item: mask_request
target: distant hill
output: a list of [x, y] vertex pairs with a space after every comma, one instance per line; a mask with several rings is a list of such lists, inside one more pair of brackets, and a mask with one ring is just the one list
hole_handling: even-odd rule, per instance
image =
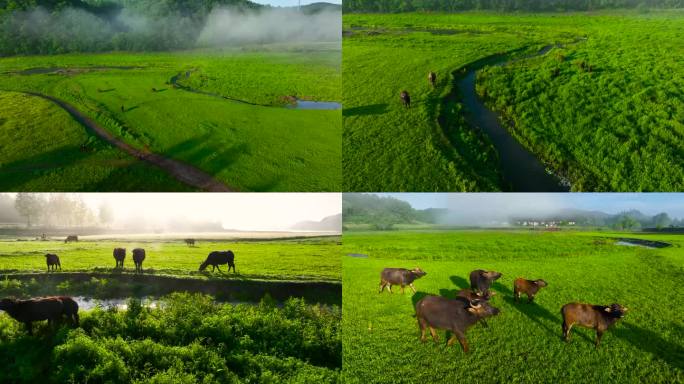
[[340, 232], [342, 227], [342, 217], [341, 213], [336, 215], [328, 216], [319, 221], [303, 221], [296, 224], [290, 228], [294, 230], [309, 231], [329, 231]]
[[343, 218], [345, 224], [371, 224], [381, 228], [388, 228], [395, 224], [437, 223], [443, 215], [448, 214], [448, 211], [443, 209], [435, 209], [417, 210], [411, 207], [410, 203], [391, 197], [384, 197], [371, 194], [343, 194]]

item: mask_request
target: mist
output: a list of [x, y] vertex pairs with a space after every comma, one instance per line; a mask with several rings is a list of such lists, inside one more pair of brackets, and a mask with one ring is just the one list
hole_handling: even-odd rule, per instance
[[283, 42], [341, 42], [341, 12], [328, 10], [313, 14], [305, 14], [293, 9], [266, 9], [259, 11], [238, 12], [230, 9], [215, 9], [209, 15], [206, 23], [198, 39], [198, 44], [204, 46]]

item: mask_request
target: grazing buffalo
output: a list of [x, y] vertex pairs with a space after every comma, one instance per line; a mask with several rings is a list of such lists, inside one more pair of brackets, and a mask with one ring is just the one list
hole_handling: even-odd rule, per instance
[[411, 101], [409, 93], [407, 91], [403, 91], [400, 93], [400, 97], [404, 106], [404, 107], [409, 108], [411, 107]]
[[79, 309], [78, 304], [73, 298], [66, 296], [57, 296], [56, 298], [62, 302], [63, 308], [63, 315], [66, 316], [73, 326], [77, 327], [79, 324], [79, 318], [78, 311]]
[[123, 268], [124, 266], [124, 262], [126, 254], [126, 249], [124, 248], [115, 248], [113, 251], [113, 257], [115, 258], [116, 264], [115, 268]]
[[204, 271], [210, 264], [212, 267], [212, 272], [217, 269], [221, 272], [219, 265], [226, 264], [228, 265], [228, 273], [232, 268], [234, 273], [236, 272], [235, 268], [234, 259], [234, 253], [229, 250], [227, 251], [214, 251], [210, 253], [205, 261], [199, 266], [199, 271]]
[[466, 299], [470, 301], [474, 300], [478, 300], [489, 301], [492, 297], [496, 295], [496, 292], [489, 292], [482, 294], [471, 289], [460, 289], [456, 294], [456, 296]]
[[63, 310], [64, 306], [61, 300], [53, 297], [47, 298], [40, 298], [25, 300], [19, 300], [7, 298], [0, 300], [0, 310], [4, 310], [14, 319], [25, 324], [29, 335], [32, 335], [32, 322], [37, 321], [47, 320], [49, 325], [51, 325], [60, 320], [63, 314]]
[[435, 87], [436, 83], [437, 76], [436, 75], [434, 72], [430, 71], [428, 74], [428, 79], [432, 87]]
[[78, 236], [76, 235], [68, 235], [65, 239], [64, 243], [74, 242], [78, 242]]
[[184, 239], [185, 244], [192, 247], [193, 246], [195, 246], [196, 241], [197, 240], [193, 239], [187, 238], [189, 239]]
[[404, 288], [408, 285], [415, 294], [416, 290], [412, 282], [426, 275], [426, 273], [419, 268], [417, 266], [415, 269], [411, 270], [400, 268], [386, 268], [382, 270], [379, 293], [383, 292], [386, 286], [391, 294], [391, 285], [400, 285], [402, 294], [404, 293]]
[[470, 283], [472, 289], [483, 294], [487, 294], [488, 291], [493, 282], [501, 277], [502, 275], [501, 273], [493, 271], [475, 270], [470, 273]]
[[46, 259], [47, 266], [48, 272], [53, 271], [55, 271], [58, 267], [61, 271], [61, 266], [59, 257], [55, 254], [51, 254], [49, 253], [45, 255]]
[[425, 342], [426, 338], [425, 332], [428, 327], [435, 343], [439, 341], [435, 329], [448, 330], [452, 332], [452, 336], [447, 343], [450, 347], [457, 339], [462, 346], [464, 353], [468, 353], [468, 345], [465, 336], [466, 330], [480, 320], [498, 314], [499, 310], [483, 300], [469, 300], [462, 298], [450, 299], [438, 296], [434, 296], [430, 295], [423, 298], [416, 303], [416, 315], [421, 333], [421, 341]]
[[141, 272], [139, 273], [143, 273], [142, 264], [145, 259], [145, 250], [141, 248], [134, 248], [132, 252], [132, 256], [135, 266], [136, 272]]
[[546, 287], [548, 285], [547, 282], [541, 279], [533, 280], [528, 280], [521, 278], [517, 278], [514, 282], [513, 290], [514, 294], [514, 298], [516, 302], [518, 302], [522, 293], [526, 294], [528, 298], [528, 303], [532, 302], [536, 294], [542, 287]]
[[570, 303], [565, 305], [561, 308], [561, 312], [563, 319], [562, 330], [563, 328], [563, 336], [566, 342], [570, 340], [570, 331], [573, 325], [577, 324], [579, 326], [595, 329], [596, 335], [595, 346], [598, 348], [602, 336], [605, 331], [625, 315], [627, 308], [615, 303], [608, 306], [595, 305], [580, 303]]

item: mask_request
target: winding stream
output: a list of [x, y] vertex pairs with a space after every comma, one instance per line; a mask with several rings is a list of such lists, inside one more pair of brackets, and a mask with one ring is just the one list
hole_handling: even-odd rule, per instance
[[[463, 74], [455, 72], [456, 90], [460, 95], [460, 99], [468, 112], [465, 116], [465, 121], [475, 129], [480, 129], [487, 135], [499, 154], [500, 168], [506, 187], [515, 192], [565, 192], [569, 190], [569, 185], [556, 176], [533, 154], [520, 143], [516, 139], [500, 121], [499, 114], [488, 109], [478, 96], [475, 89], [477, 71], [487, 66], [495, 65], [496, 66], [505, 65], [511, 62], [507, 55], [494, 55], [466, 66], [467, 73]], [[549, 45], [533, 55], [525, 57], [525, 59], [544, 55], [555, 46]]]

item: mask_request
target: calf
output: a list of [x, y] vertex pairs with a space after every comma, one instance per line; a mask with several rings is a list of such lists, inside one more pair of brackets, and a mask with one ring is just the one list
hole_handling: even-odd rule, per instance
[[411, 101], [410, 96], [408, 92], [404, 90], [400, 93], [400, 97], [405, 108], [410, 108], [411, 106]]
[[415, 309], [419, 327], [421, 331], [421, 341], [425, 342], [426, 338], [425, 332], [428, 327], [435, 343], [439, 341], [435, 329], [440, 329], [452, 331], [452, 336], [447, 343], [450, 347], [457, 339], [466, 354], [469, 350], [465, 335], [466, 330], [480, 320], [498, 314], [499, 310], [485, 301], [479, 300], [468, 300], [464, 298], [448, 299], [443, 297], [430, 295], [423, 298], [416, 303]]
[[428, 74], [428, 78], [429, 82], [433, 88], [436, 84], [436, 78], [437, 78], [435, 73], [431, 71]]
[[74, 242], [78, 242], [78, 236], [76, 235], [68, 235], [65, 239], [64, 243]]
[[141, 248], [134, 248], [132, 252], [132, 256], [135, 266], [136, 272], [137, 272], [143, 273], [142, 264], [145, 258], [145, 250]]
[[29, 335], [32, 335], [32, 322], [37, 321], [47, 320], [49, 325], [51, 325], [60, 320], [63, 314], [63, 310], [64, 306], [61, 300], [53, 297], [41, 298], [25, 300], [19, 300], [7, 298], [0, 300], [0, 310], [6, 311], [8, 315], [16, 320], [25, 324]]
[[543, 287], [547, 287], [547, 282], [541, 279], [533, 280], [528, 280], [521, 278], [517, 278], [514, 282], [513, 290], [514, 294], [514, 298], [516, 302], [518, 302], [522, 293], [526, 294], [528, 298], [528, 303], [532, 302], [537, 292]]
[[229, 250], [227, 251], [215, 251], [211, 252], [203, 263], [199, 266], [199, 271], [204, 271], [208, 265], [212, 265], [212, 272], [217, 269], [221, 272], [219, 265], [226, 264], [228, 265], [228, 273], [232, 268], [234, 273], [236, 272], [235, 268], [234, 259], [234, 253]]
[[479, 292], [482, 294], [487, 294], [491, 285], [495, 280], [499, 279], [502, 275], [501, 273], [493, 271], [475, 270], [470, 273], [470, 280], [471, 288], [475, 291]]
[[124, 262], [126, 253], [126, 249], [124, 248], [115, 248], [113, 251], [113, 257], [115, 258], [116, 264], [115, 268], [123, 268], [124, 266]]
[[51, 254], [49, 253], [45, 255], [46, 259], [47, 266], [48, 272], [53, 271], [55, 271], [58, 267], [61, 271], [61, 266], [59, 257], [55, 254]]
[[195, 239], [184, 239], [184, 242], [189, 246], [195, 246], [195, 241], [196, 243]]
[[383, 292], [386, 286], [391, 294], [391, 285], [400, 285], [402, 294], [404, 293], [404, 289], [407, 284], [415, 294], [416, 290], [412, 282], [426, 275], [426, 272], [417, 267], [415, 269], [411, 270], [400, 268], [386, 268], [382, 270], [381, 275], [380, 288], [379, 293]]
[[563, 328], [563, 336], [566, 342], [570, 340], [570, 331], [573, 325], [577, 324], [579, 326], [595, 329], [596, 335], [595, 346], [598, 348], [603, 333], [625, 315], [627, 308], [615, 303], [608, 306], [595, 305], [579, 303], [570, 303], [565, 305], [561, 308], [561, 312], [563, 319], [562, 330]]

